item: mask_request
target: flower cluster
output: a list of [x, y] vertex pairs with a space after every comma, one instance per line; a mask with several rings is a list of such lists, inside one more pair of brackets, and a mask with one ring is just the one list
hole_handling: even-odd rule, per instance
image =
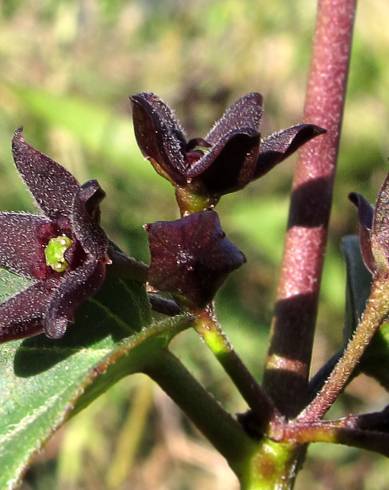
[[204, 138], [187, 139], [183, 129], [173, 112], [159, 97], [152, 93], [141, 93], [131, 97], [133, 108], [134, 131], [139, 146], [143, 154], [152, 164], [156, 171], [173, 183], [178, 191], [177, 196], [181, 209], [185, 208], [185, 195], [198, 195], [206, 197], [204, 208], [216, 203], [221, 196], [241, 189], [253, 180], [263, 176], [276, 165], [284, 160], [306, 142], [323, 133], [323, 129], [311, 124], [299, 124], [272, 134], [261, 140], [260, 127], [263, 113], [262, 96], [258, 93], [250, 93], [242, 97], [232, 104]]
[[187, 139], [184, 131], [171, 109], [154, 93], [141, 93], [131, 97], [135, 135], [142, 153], [152, 164], [158, 173], [170, 181], [176, 187], [176, 196], [183, 218], [169, 222], [159, 222], [146, 226], [149, 237], [151, 260], [149, 272], [149, 283], [158, 290], [172, 293], [179, 302], [190, 307], [204, 307], [210, 302], [228, 274], [245, 262], [244, 256], [225, 236], [216, 213], [209, 210], [217, 203], [221, 196], [241, 189], [253, 180], [262, 176], [309, 140], [323, 133], [323, 129], [311, 124], [301, 124], [279, 131], [261, 140], [260, 127], [263, 112], [261, 94], [249, 93], [232, 104], [204, 138]]
[[32, 285], [0, 305], [0, 341], [4, 341], [34, 335], [43, 332], [50, 338], [59, 338], [63, 336], [69, 323], [73, 321], [75, 311], [79, 305], [98, 290], [105, 278], [106, 265], [111, 262], [108, 252], [109, 241], [99, 225], [100, 214], [99, 205], [105, 194], [96, 181], [92, 180], [80, 185], [74, 177], [60, 165], [25, 142], [20, 128], [13, 137], [12, 148], [16, 167], [33, 196], [42, 213], [36, 214], [6, 212], [0, 213], [0, 266], [31, 279]]
[[[182, 128], [170, 108], [155, 95], [150, 93], [142, 93], [132, 97], [135, 134], [142, 153], [149, 159], [158, 172], [173, 183], [183, 218], [169, 222], [159, 222], [145, 226], [149, 236], [151, 259], [148, 277], [150, 285], [158, 290], [170, 293], [182, 304], [191, 308], [204, 307], [211, 302], [216, 292], [230, 272], [245, 263], [245, 257], [225, 236], [216, 213], [210, 209], [223, 195], [243, 188], [252, 180], [262, 176], [306, 142], [325, 131], [311, 124], [300, 124], [273, 134], [261, 140], [262, 97], [256, 93], [247, 94], [232, 105], [204, 138], [187, 139]], [[91, 180], [82, 185], [63, 167], [25, 142], [21, 129], [14, 134], [12, 146], [16, 167], [33, 196], [40, 210], [39, 214], [8, 212], [0, 213], [0, 267], [29, 278], [32, 284], [0, 305], [0, 342], [34, 335], [43, 332], [50, 338], [59, 338], [63, 336], [79, 305], [96, 292], [104, 282], [107, 265], [117, 261], [120, 255], [100, 227], [100, 202], [105, 195], [96, 180]]]

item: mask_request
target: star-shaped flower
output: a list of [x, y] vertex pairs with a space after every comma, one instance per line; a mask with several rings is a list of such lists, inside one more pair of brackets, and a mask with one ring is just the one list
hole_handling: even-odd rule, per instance
[[96, 181], [92, 180], [80, 186], [76, 179], [60, 165], [25, 142], [20, 128], [15, 134], [12, 144], [13, 156], [18, 170], [33, 196], [42, 213], [36, 215], [24, 213], [4, 212], [0, 214], [0, 266], [34, 280], [32, 285], [0, 305], [0, 341], [5, 341], [35, 335], [43, 331], [49, 338], [59, 338], [63, 336], [78, 306], [97, 291], [104, 281], [106, 267], [111, 261], [108, 255], [108, 239], [99, 225], [100, 212], [99, 205], [105, 194]]
[[262, 176], [312, 138], [326, 132], [321, 128], [311, 124], [300, 124], [272, 134], [261, 141], [260, 126], [263, 112], [262, 105], [262, 96], [258, 93], [250, 93], [242, 97], [232, 104], [204, 138], [187, 139], [184, 131], [171, 109], [159, 97], [152, 93], [141, 93], [131, 97], [132, 104], [135, 135], [139, 146], [144, 156], [150, 160], [157, 172], [172, 182], [176, 187], [189, 189], [195, 194], [213, 196], [213, 202], [217, 201], [220, 196], [243, 188], [251, 181]]
[[217, 213], [213, 211], [206, 211], [195, 213], [175, 221], [161, 222], [145, 225], [148, 233], [151, 257], [151, 263], [149, 269], [149, 283], [158, 290], [169, 292], [189, 302], [191, 306], [201, 307], [209, 303], [230, 272], [242, 265], [246, 260], [242, 252], [231, 242], [227, 239], [221, 227]]
[[380, 272], [389, 273], [389, 173], [378, 194], [374, 209], [365, 198], [361, 194], [355, 193], [350, 193], [349, 198], [358, 207], [359, 221], [360, 247], [363, 260], [367, 268], [373, 275]]

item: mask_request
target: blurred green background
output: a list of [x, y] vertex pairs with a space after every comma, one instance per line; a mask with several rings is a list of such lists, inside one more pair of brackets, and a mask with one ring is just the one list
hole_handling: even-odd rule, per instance
[[[15, 127], [24, 125], [26, 140], [69, 168], [82, 181], [97, 177], [108, 195], [103, 204], [103, 223], [110, 236], [135, 257], [148, 261], [148, 253], [142, 223], [177, 217], [172, 190], [142, 158], [135, 144], [127, 95], [152, 90], [173, 106], [191, 136], [205, 135], [212, 123], [234, 99], [247, 92], [259, 91], [265, 96], [264, 134], [300, 122], [302, 115], [316, 4], [314, 0], [275, 0], [271, 2], [248, 0], [0, 0], [0, 189], [2, 210], [32, 210], [31, 200], [20, 181], [12, 163], [10, 140]], [[237, 490], [236, 480], [226, 465], [160, 390], [140, 375], [122, 381], [63, 428], [35, 460], [25, 479], [23, 489]], [[352, 189], [365, 193], [372, 202], [387, 171], [389, 104], [388, 28], [389, 4], [384, 0], [361, 1], [357, 16], [349, 86], [326, 265], [313, 364], [313, 372], [337, 349], [341, 342], [345, 274], [339, 245], [342, 235], [356, 231], [356, 216], [346, 197]], [[218, 208], [226, 233], [248, 256], [248, 264], [232, 276], [218, 298], [218, 313], [237, 350], [257, 376], [261, 375], [282, 248], [294, 158], [290, 159], [264, 178], [250, 185], [243, 192], [225, 197]], [[343, 447], [318, 445], [312, 447], [296, 488], [384, 490], [388, 488], [389, 464], [383, 457]], [[174, 341], [174, 349], [202, 382], [233, 412], [243, 411], [245, 406], [206, 349], [194, 335], [187, 332]], [[370, 411], [381, 408], [387, 401], [384, 391], [373, 381], [363, 376], [354, 381], [333, 411], [337, 416], [352, 411]]]

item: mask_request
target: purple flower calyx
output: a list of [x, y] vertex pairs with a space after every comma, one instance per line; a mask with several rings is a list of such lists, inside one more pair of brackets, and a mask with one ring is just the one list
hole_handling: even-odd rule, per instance
[[148, 280], [151, 286], [157, 290], [168, 292], [174, 295], [179, 302], [191, 308], [201, 308], [211, 302], [217, 291], [231, 272], [241, 266], [246, 260], [243, 254], [226, 236], [221, 227], [217, 213], [213, 211], [204, 211], [195, 213], [174, 221], [158, 222], [146, 225], [145, 227], [148, 234], [151, 258]]
[[16, 166], [22, 178], [32, 194], [40, 210], [39, 214], [8, 212], [0, 212], [0, 267], [4, 268], [33, 280], [33, 284], [0, 305], [0, 342], [35, 335], [43, 331], [49, 338], [59, 338], [63, 336], [69, 324], [74, 321], [74, 316], [78, 307], [98, 290], [104, 282], [107, 265], [111, 263], [109, 241], [99, 224], [100, 216], [99, 204], [105, 194], [97, 182], [92, 180], [82, 185], [63, 167], [28, 144], [24, 139], [21, 128], [15, 132], [12, 144], [12, 150]]
[[182, 127], [169, 106], [153, 93], [141, 93], [131, 97], [135, 135], [139, 146], [143, 154], [152, 164], [158, 173], [169, 180], [177, 188], [176, 195], [182, 214], [204, 210], [216, 204], [222, 195], [239, 190], [255, 179], [263, 176], [276, 165], [285, 159], [307, 141], [325, 132], [322, 128], [311, 124], [300, 124], [277, 132], [261, 140], [260, 127], [263, 112], [262, 97], [259, 93], [250, 93], [242, 97], [232, 104], [204, 138], [195, 138], [188, 141]]

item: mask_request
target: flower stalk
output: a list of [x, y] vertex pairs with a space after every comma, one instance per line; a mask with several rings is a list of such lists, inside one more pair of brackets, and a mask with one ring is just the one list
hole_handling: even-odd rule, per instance
[[194, 328], [204, 341], [231, 379], [254, 414], [257, 427], [259, 431], [264, 431], [271, 420], [279, 416], [278, 412], [270, 399], [249, 371], [236, 352], [216, 318], [212, 305], [208, 305], [206, 308], [191, 312], [196, 319], [194, 324]]
[[383, 278], [378, 277], [372, 286], [372, 290], [364, 313], [360, 322], [356, 329], [352, 338], [349, 342], [342, 357], [341, 357], [320, 391], [314, 399], [302, 412], [298, 417], [298, 421], [306, 423], [314, 422], [322, 418], [338, 397], [345, 387], [350, 377], [357, 366], [365, 350], [380, 326], [389, 313], [389, 283], [388, 278], [384, 276]]

